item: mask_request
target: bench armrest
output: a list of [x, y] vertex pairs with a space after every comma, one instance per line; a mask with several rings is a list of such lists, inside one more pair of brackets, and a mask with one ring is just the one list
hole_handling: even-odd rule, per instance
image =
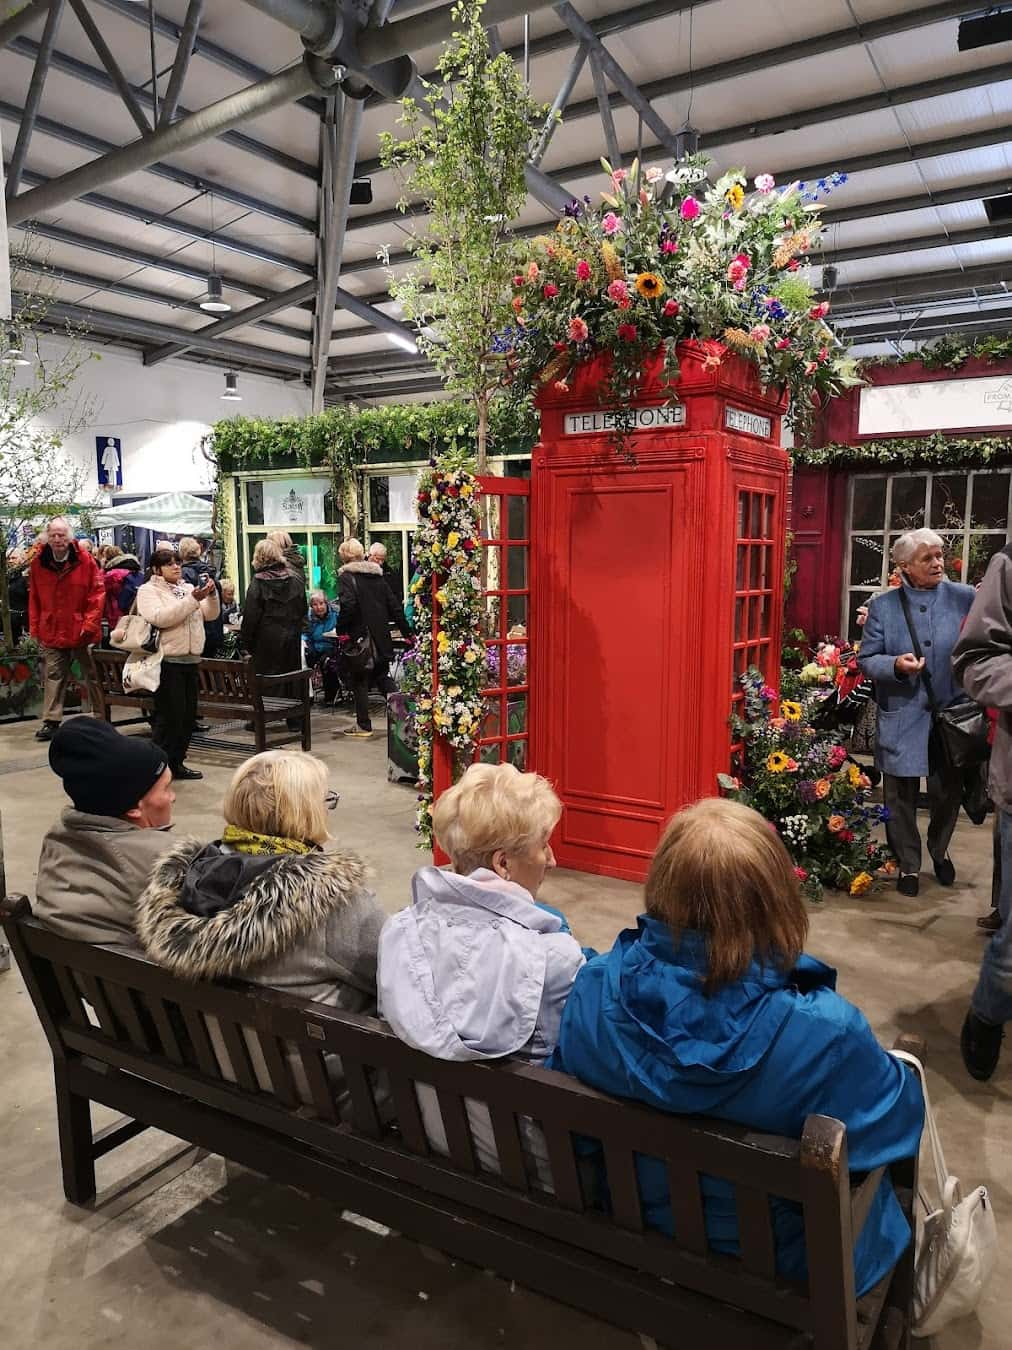
[[254, 677], [257, 687], [271, 687], [285, 683], [291, 683], [297, 680], [303, 680], [307, 682], [311, 679], [312, 671], [308, 669], [301, 669], [281, 674], [263, 675], [259, 674]]

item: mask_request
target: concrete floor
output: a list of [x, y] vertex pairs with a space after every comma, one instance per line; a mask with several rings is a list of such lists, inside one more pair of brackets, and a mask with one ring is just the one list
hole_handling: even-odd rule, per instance
[[[359, 1350], [421, 1350], [467, 1346], [469, 1350], [513, 1344], [556, 1350], [633, 1350], [639, 1340], [477, 1269], [346, 1220], [331, 1206], [149, 1132], [98, 1163], [99, 1197], [93, 1209], [79, 1210], [65, 1203], [61, 1192], [48, 1048], [17, 971], [0, 975], [0, 1323], [4, 1350], [83, 1350], [145, 1344], [148, 1350], [228, 1346], [248, 1350], [298, 1343], [324, 1347], [352, 1344]], [[839, 989], [862, 1008], [884, 1044], [902, 1030], [915, 1030], [929, 1040], [931, 1085], [950, 1167], [967, 1185], [988, 1184], [1003, 1236], [1012, 1222], [1012, 1155], [1009, 1150], [1012, 1049], [991, 1085], [973, 1084], [958, 1057], [958, 1032], [984, 946], [972, 923], [990, 899], [990, 831], [961, 822], [952, 851], [959, 878], [950, 892], [925, 879], [916, 902], [884, 890], [862, 901], [836, 896], [813, 910], [809, 950], [840, 968]], [[344, 719], [319, 715], [314, 728], [315, 746], [343, 797], [333, 820], [337, 839], [359, 850], [373, 867], [376, 892], [391, 912], [406, 902], [408, 879], [419, 861], [413, 837], [414, 790], [386, 782], [384, 737], [365, 744], [331, 738]], [[41, 837], [66, 800], [29, 725], [0, 728], [0, 798], [9, 891], [32, 891]], [[579, 940], [604, 949], [640, 909], [638, 886], [558, 871], [547, 881], [542, 898], [564, 909]], [[953, 1326], [929, 1343], [937, 1350], [1000, 1350], [1012, 1344], [1012, 1246], [1006, 1241], [978, 1316]], [[176, 830], [213, 838], [221, 829], [220, 803], [232, 768], [195, 755], [206, 779], [178, 787]], [[107, 1124], [107, 1113], [95, 1109], [96, 1126]]]

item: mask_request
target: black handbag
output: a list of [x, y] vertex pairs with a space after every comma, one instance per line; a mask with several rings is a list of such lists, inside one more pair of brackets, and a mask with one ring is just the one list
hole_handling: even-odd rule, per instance
[[[930, 675], [926, 665], [921, 672], [930, 706], [938, 743], [950, 766], [955, 770], [964, 770], [983, 763], [990, 755], [989, 737], [990, 729], [985, 709], [968, 697], [941, 709], [934, 694]], [[901, 587], [900, 597], [915, 657], [922, 659], [923, 654], [913, 625], [908, 597]]]
[[[350, 639], [343, 645], [341, 653], [346, 667], [351, 674], [360, 675], [369, 673], [374, 669], [376, 661], [376, 650], [371, 635], [367, 629], [360, 637]], [[358, 597], [358, 588], [353, 572], [351, 577], [353, 587]]]

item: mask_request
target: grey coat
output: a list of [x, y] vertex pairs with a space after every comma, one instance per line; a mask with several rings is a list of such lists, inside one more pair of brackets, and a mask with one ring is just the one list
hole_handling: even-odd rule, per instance
[[[881, 771], [899, 777], [925, 777], [929, 774], [928, 749], [932, 715], [923, 677], [896, 675], [895, 659], [914, 650], [897, 587], [872, 599], [860, 647], [859, 666], [874, 683], [878, 707], [876, 762]], [[952, 654], [964, 619], [974, 600], [974, 589], [969, 586], [944, 580], [935, 589], [914, 589], [905, 580], [902, 588], [908, 598], [914, 624], [938, 705], [944, 707], [964, 697], [952, 670]]]
[[995, 805], [1004, 812], [1012, 812], [1012, 555], [1008, 546], [993, 557], [978, 590], [953, 655], [954, 670], [967, 693], [983, 706], [1000, 711], [990, 762], [990, 792]]

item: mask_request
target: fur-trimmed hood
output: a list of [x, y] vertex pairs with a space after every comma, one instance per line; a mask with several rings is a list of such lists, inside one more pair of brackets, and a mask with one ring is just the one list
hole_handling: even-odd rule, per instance
[[191, 891], [201, 872], [232, 852], [219, 844], [204, 845], [192, 839], [182, 840], [161, 859], [137, 905], [136, 929], [143, 948], [152, 959], [179, 975], [193, 979], [243, 978], [254, 968], [279, 961], [334, 918], [362, 903], [367, 868], [360, 858], [350, 852], [316, 852], [302, 856], [286, 855], [265, 860], [249, 858], [248, 885], [243, 885], [239, 898], [207, 916], [195, 913], [183, 906], [184, 891]]
[[378, 576], [383, 577], [383, 568], [378, 564], [366, 558], [345, 563], [339, 570], [339, 575], [346, 572]]

